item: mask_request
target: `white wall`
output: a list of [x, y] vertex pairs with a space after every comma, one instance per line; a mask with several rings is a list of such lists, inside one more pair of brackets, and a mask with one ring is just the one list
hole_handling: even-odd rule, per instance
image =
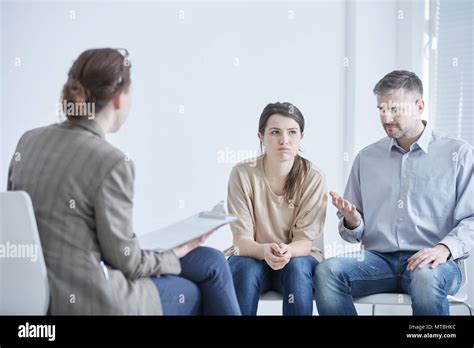
[[[137, 233], [149, 231], [211, 206], [226, 196], [228, 174], [235, 161], [233, 155], [257, 154], [258, 146], [256, 135], [259, 115], [268, 102], [287, 100], [293, 102], [303, 111], [307, 121], [306, 136], [303, 143], [304, 154], [325, 172], [331, 187], [341, 190], [343, 186], [342, 160], [334, 158], [343, 151], [336, 137], [340, 137], [342, 93], [343, 2], [303, 3], [289, 6], [282, 3], [260, 3], [250, 5], [242, 2], [214, 3], [116, 3], [110, 4], [16, 3], [6, 2], [4, 7], [2, 84], [4, 88], [2, 114], [2, 186], [6, 181], [7, 166], [17, 140], [25, 130], [57, 121], [55, 106], [68, 69], [75, 57], [86, 48], [107, 46], [128, 48], [131, 54], [134, 104], [129, 120], [120, 133], [108, 139], [131, 155], [137, 168], [135, 223]], [[231, 244], [231, 238], [229, 230], [217, 233], [208, 243], [221, 249]], [[329, 214], [327, 230], [334, 234], [336, 221], [334, 214]], [[220, 152], [228, 155], [229, 161], [219, 162]], [[21, 66], [15, 66], [15, 57], [20, 57]], [[74, 11], [75, 19], [70, 18], [70, 11]], [[184, 10], [184, 20], [179, 17]]]
[[[386, 73], [397, 68], [411, 69], [421, 74], [418, 39], [415, 28], [423, 6], [393, 1], [322, 1], [290, 3], [267, 1], [255, 3], [242, 1], [204, 2], [68, 2], [8, 1], [1, 4], [1, 108], [0, 191], [5, 189], [8, 164], [20, 135], [28, 129], [57, 122], [56, 104], [69, 67], [81, 51], [93, 47], [126, 47], [131, 54], [134, 103], [129, 120], [119, 134], [107, 137], [111, 142], [130, 154], [136, 164], [134, 227], [138, 234], [158, 228], [205, 209], [226, 198], [228, 174], [235, 162], [258, 152], [257, 127], [260, 112], [267, 103], [275, 101], [291, 101], [302, 110], [307, 122], [303, 144], [304, 155], [325, 172], [331, 189], [342, 193], [354, 154], [364, 146], [383, 136], [371, 91], [375, 83]], [[329, 206], [324, 238], [330, 255], [339, 252], [347, 245], [338, 237], [335, 210]], [[207, 244], [222, 249], [232, 244], [230, 230], [225, 228], [209, 239]], [[401, 54], [401, 48], [409, 36], [411, 41]], [[273, 304], [269, 311], [279, 311], [280, 304]], [[399, 9], [404, 9], [404, 19], [399, 19]], [[219, 161], [223, 153], [230, 158]], [[350, 156], [344, 161], [344, 152]]]

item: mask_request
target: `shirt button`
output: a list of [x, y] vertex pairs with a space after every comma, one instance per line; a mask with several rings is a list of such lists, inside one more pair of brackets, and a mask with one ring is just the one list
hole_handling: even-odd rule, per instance
[[405, 239], [404, 241], [402, 238], [401, 243], [405, 243]]
[[403, 219], [401, 216], [399, 219], [398, 217], [398, 221], [401, 221], [399, 222], [403, 221]]

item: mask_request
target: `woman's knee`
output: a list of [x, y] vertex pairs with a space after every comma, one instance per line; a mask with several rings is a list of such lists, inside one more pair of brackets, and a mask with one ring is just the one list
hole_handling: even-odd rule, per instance
[[221, 267], [227, 268], [227, 262], [225, 256], [221, 251], [211, 247], [200, 246], [196, 248], [193, 252], [198, 255], [201, 260], [203, 260], [202, 264], [207, 268], [215, 269], [216, 268], [223, 268]]
[[201, 246], [200, 246], [195, 249], [196, 254], [197, 253], [201, 255], [200, 256], [217, 263], [226, 261], [224, 254], [221, 251], [211, 247]]
[[315, 268], [318, 262], [314, 257], [310, 256], [304, 257], [295, 257], [291, 259], [288, 263], [283, 269], [283, 273], [287, 273], [288, 275], [297, 276], [301, 276], [305, 277], [307, 276], [312, 277], [314, 273]]
[[186, 279], [185, 286], [181, 289], [184, 289], [179, 293], [178, 298], [178, 302], [182, 304], [186, 303], [186, 301], [193, 303], [195, 306], [199, 307], [199, 306], [201, 302], [201, 291], [198, 285], [195, 283], [191, 281]]
[[228, 260], [231, 271], [235, 279], [240, 277], [251, 278], [258, 278], [263, 276], [265, 270], [265, 266], [262, 261], [256, 259], [251, 257], [233, 255]]
[[199, 313], [201, 302], [201, 292], [199, 286], [190, 280], [182, 277], [169, 275], [165, 275], [160, 277], [152, 277], [152, 280], [158, 288], [160, 299], [163, 309], [165, 315], [191, 315]]

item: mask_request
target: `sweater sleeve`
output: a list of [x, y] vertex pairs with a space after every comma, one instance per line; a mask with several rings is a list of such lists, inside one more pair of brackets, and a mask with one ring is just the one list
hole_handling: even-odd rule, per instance
[[239, 219], [231, 224], [231, 230], [234, 236], [245, 235], [255, 237], [255, 221], [253, 213], [253, 204], [248, 193], [250, 186], [244, 172], [243, 174], [237, 166], [232, 169], [229, 180], [228, 189], [228, 195], [227, 200], [229, 213], [237, 216]]
[[307, 177], [302, 188], [302, 194], [292, 231], [292, 241], [305, 240], [313, 241], [321, 237], [324, 228], [327, 204], [327, 189], [326, 180], [323, 174], [319, 171], [312, 168], [313, 173]]

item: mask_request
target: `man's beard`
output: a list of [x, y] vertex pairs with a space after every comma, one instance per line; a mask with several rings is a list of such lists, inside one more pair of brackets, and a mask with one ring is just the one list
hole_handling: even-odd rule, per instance
[[403, 130], [397, 125], [392, 125], [392, 131], [390, 131], [388, 127], [385, 125], [384, 124], [384, 129], [388, 137], [395, 139], [399, 139], [402, 138], [407, 135], [408, 131], [409, 130]]

